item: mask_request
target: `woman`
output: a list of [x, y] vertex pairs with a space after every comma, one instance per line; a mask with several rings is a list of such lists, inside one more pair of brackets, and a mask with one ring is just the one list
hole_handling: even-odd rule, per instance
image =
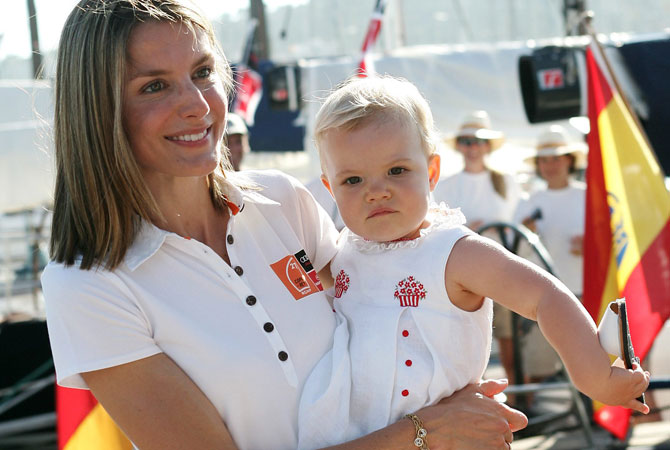
[[[460, 207], [467, 221], [466, 225], [475, 231], [484, 225], [496, 222], [511, 222], [515, 210], [521, 195], [520, 187], [511, 175], [501, 173], [490, 168], [487, 164], [488, 155], [502, 146], [504, 139], [503, 133], [492, 129], [489, 114], [485, 111], [474, 111], [465, 117], [455, 137], [446, 141], [463, 156], [464, 166], [462, 171], [440, 180], [433, 192], [434, 199], [438, 202], [444, 202], [450, 207]], [[498, 343], [501, 362], [509, 379], [515, 380], [514, 368], [511, 312], [495, 302], [494, 311], [493, 334]], [[497, 239], [494, 234], [490, 238]]]
[[[222, 148], [228, 98], [232, 85], [231, 72], [208, 21], [185, 0], [82, 0], [69, 16], [60, 42], [56, 83], [55, 146], [57, 173], [51, 247], [53, 260], [42, 274], [48, 324], [59, 384], [90, 389], [131, 440], [141, 449], [204, 448], [295, 449], [297, 436], [297, 404], [305, 378], [330, 345], [335, 322], [317, 274], [333, 256], [335, 232], [331, 221], [299, 182], [275, 172], [234, 173]], [[493, 448], [506, 448], [512, 430], [525, 426], [525, 417], [485, 398], [502, 390], [504, 383], [490, 382], [468, 388], [432, 407], [420, 411], [438, 447], [464, 442], [465, 449], [494, 443]], [[343, 448], [399, 445], [415, 434], [414, 424], [405, 420]]]
[[535, 155], [526, 160], [535, 167], [538, 176], [546, 182], [546, 189], [537, 190], [525, 201], [519, 204], [515, 217], [520, 222], [538, 234], [552, 258], [556, 275], [580, 298], [582, 291], [582, 271], [583, 265], [582, 248], [585, 214], [585, 184], [571, 178], [576, 171], [585, 167], [585, 144], [570, 143], [565, 129], [559, 125], [552, 125], [538, 137]]
[[490, 117], [486, 111], [474, 111], [465, 117], [455, 137], [449, 138], [446, 142], [462, 155], [464, 164], [462, 171], [440, 180], [433, 193], [435, 201], [443, 201], [451, 207], [460, 207], [467, 220], [467, 224], [471, 229], [475, 230], [488, 223], [501, 221], [510, 222], [520, 196], [520, 188], [511, 175], [501, 173], [490, 168], [487, 164], [488, 155], [499, 148], [504, 142], [503, 132], [491, 129]]

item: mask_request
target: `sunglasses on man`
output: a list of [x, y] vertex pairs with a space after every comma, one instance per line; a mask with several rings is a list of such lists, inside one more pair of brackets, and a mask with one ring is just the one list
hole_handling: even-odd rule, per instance
[[466, 146], [482, 145], [486, 143], [488, 141], [485, 139], [469, 136], [463, 136], [461, 137], [457, 137], [456, 142], [458, 144]]

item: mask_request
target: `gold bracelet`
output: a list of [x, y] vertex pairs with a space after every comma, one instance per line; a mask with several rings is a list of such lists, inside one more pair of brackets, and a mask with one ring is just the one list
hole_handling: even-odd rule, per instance
[[421, 420], [416, 414], [406, 414], [404, 417], [411, 420], [415, 427], [416, 436], [413, 443], [418, 449], [423, 450], [429, 450], [427, 442], [427, 430], [425, 429]]

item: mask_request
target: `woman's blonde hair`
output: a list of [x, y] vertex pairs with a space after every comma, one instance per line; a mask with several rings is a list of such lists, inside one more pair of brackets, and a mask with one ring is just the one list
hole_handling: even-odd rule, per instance
[[[85, 270], [100, 264], [111, 270], [121, 263], [138, 230], [141, 219], [148, 220], [152, 217], [162, 217], [156, 202], [144, 181], [123, 127], [123, 101], [128, 39], [134, 27], [147, 21], [164, 21], [203, 31], [217, 54], [217, 70], [228, 95], [233, 91], [230, 67], [216, 39], [210, 22], [191, 4], [184, 0], [82, 0], [73, 10], [65, 23], [58, 50], [55, 90], [55, 112], [54, 125], [56, 172], [53, 221], [50, 248], [52, 260], [71, 266], [80, 257], [80, 267]], [[213, 203], [218, 208], [224, 207], [223, 178], [230, 165], [224, 151], [218, 168], [208, 176]]]
[[381, 120], [398, 120], [402, 123], [414, 125], [418, 131], [423, 149], [427, 156], [436, 152], [438, 139], [431, 110], [427, 101], [412, 83], [404, 79], [387, 76], [379, 76], [362, 78], [354, 76], [341, 83], [326, 99], [316, 116], [314, 133], [317, 149], [321, 150], [321, 143], [327, 131], [337, 129], [352, 130], [364, 125]]

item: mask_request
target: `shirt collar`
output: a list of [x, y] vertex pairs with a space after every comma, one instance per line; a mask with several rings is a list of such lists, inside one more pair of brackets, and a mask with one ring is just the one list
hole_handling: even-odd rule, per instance
[[[131, 271], [135, 270], [143, 263], [156, 253], [163, 244], [169, 235], [177, 236], [176, 234], [159, 228], [149, 222], [142, 220], [138, 231], [133, 242], [126, 252], [125, 263]], [[246, 203], [273, 206], [281, 206], [280, 203], [265, 196], [260, 191], [241, 189], [231, 182], [225, 179], [226, 202], [232, 218], [243, 211]]]

